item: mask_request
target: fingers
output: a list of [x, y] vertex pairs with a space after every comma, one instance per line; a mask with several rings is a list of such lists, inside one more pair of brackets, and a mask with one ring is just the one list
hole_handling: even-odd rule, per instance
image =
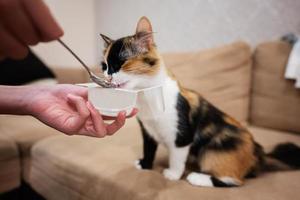
[[138, 113], [138, 109], [136, 108], [134, 108], [130, 114], [130, 115], [125, 118], [130, 118], [134, 116]]
[[38, 35], [32, 23], [31, 22], [22, 6], [18, 0], [10, 0], [11, 4], [11, 6], [4, 7], [0, 7], [1, 12], [0, 13], [1, 20], [3, 25], [7, 28], [9, 32], [21, 42], [26, 45], [32, 45], [36, 44], [39, 40]]
[[58, 38], [63, 35], [63, 32], [52, 16], [48, 8], [42, 0], [0, 0], [0, 58], [9, 57], [13, 59], [19, 59], [23, 58], [27, 55], [28, 51], [28, 45], [34, 45], [41, 41], [50, 41]]
[[116, 119], [113, 123], [109, 124], [106, 124], [106, 128], [107, 132], [108, 135], [112, 135], [113, 134], [121, 128], [125, 123], [126, 117], [126, 113], [123, 111], [119, 113]]
[[[117, 117], [116, 116], [115, 121], [110, 124], [105, 124], [100, 114], [94, 107], [90, 102], [87, 102], [81, 97], [70, 94], [67, 96], [69, 101], [75, 105], [77, 112], [78, 110], [79, 116], [76, 118], [72, 118], [75, 120], [71, 123], [76, 123], [76, 128], [87, 126], [85, 127], [89, 127], [91, 124], [93, 128], [87, 128], [88, 131], [84, 131], [80, 134], [88, 135], [96, 137], [103, 137], [107, 135], [111, 135], [118, 131], [124, 124], [126, 119], [126, 114], [124, 111], [119, 113]], [[88, 121], [87, 120], [89, 116], [91, 121], [89, 121], [90, 125], [87, 125]]]
[[75, 94], [80, 96], [86, 100], [88, 99], [88, 88], [86, 87], [76, 86], [72, 85], [73, 89], [74, 87], [74, 92]]
[[21, 0], [25, 10], [30, 17], [36, 29], [39, 33], [41, 37], [42, 41], [49, 41], [57, 39], [63, 35], [63, 31], [55, 20], [51, 14], [49, 9], [46, 5], [42, 0]]
[[72, 94], [68, 94], [67, 98], [75, 105], [76, 109], [81, 117], [86, 118], [90, 115], [89, 109], [86, 107], [86, 103], [84, 99], [82, 97], [73, 95]]
[[99, 113], [93, 106], [90, 102], [87, 102], [86, 104], [91, 114], [92, 121], [95, 131], [95, 136], [100, 137], [104, 137], [107, 133], [105, 126], [105, 125], [101, 116]]
[[126, 117], [126, 113], [124, 112], [120, 112], [114, 122], [110, 124], [105, 124], [100, 114], [93, 106], [90, 102], [87, 102], [87, 106], [89, 109], [90, 110], [93, 123], [95, 131], [94, 136], [99, 137], [103, 137], [107, 135], [111, 135], [118, 131], [124, 124], [125, 122]]
[[70, 93], [67, 97], [70, 103], [71, 103], [75, 106], [78, 113], [78, 116], [76, 113], [71, 119], [73, 120], [69, 120], [69, 124], [68, 125], [69, 127], [73, 127], [72, 129], [76, 131], [76, 130], [80, 130], [84, 126], [86, 122], [88, 117], [89, 117], [90, 113], [87, 107], [86, 108], [85, 100], [82, 98], [78, 96], [75, 96], [71, 94]]

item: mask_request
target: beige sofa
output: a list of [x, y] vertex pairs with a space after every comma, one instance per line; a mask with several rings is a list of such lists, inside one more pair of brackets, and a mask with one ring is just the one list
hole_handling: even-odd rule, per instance
[[[174, 200], [185, 199], [281, 199], [298, 199], [300, 195], [300, 171], [280, 172], [263, 174], [257, 178], [247, 180], [244, 186], [237, 188], [228, 188], [224, 189], [192, 187], [183, 179], [175, 182], [166, 180], [160, 172], [167, 166], [167, 153], [164, 148], [159, 147], [153, 170], [137, 170], [132, 163], [142, 155], [142, 145], [140, 131], [135, 119], [128, 120], [125, 126], [114, 136], [101, 139], [78, 136], [66, 136], [42, 124], [33, 118], [26, 116], [0, 116], [0, 170], [0, 190], [5, 191], [17, 187], [22, 179], [46, 199], [123, 199], [170, 199]], [[218, 48], [190, 53], [173, 53], [164, 55], [167, 66], [172, 70], [183, 85], [199, 92], [216, 105], [248, 126], [256, 139], [268, 151], [276, 144], [288, 141], [300, 144], [300, 90], [296, 90], [293, 86], [293, 82], [283, 79], [284, 68], [291, 48], [287, 43], [277, 41], [260, 44], [253, 53], [248, 44], [242, 42], [238, 42]], [[87, 80], [85, 73], [79, 69], [67, 70], [55, 68], [56, 73], [62, 82], [83, 82]]]

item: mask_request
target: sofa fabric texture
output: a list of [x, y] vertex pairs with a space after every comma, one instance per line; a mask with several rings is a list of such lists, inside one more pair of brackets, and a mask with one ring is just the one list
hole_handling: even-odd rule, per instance
[[6, 135], [2, 134], [0, 134], [0, 193], [8, 191], [15, 188], [19, 186], [20, 184], [21, 177], [20, 176], [21, 172], [20, 165], [19, 153], [18, 148], [16, 144], [13, 139]]
[[251, 123], [260, 126], [273, 128], [281, 130], [290, 131], [300, 133], [300, 90], [294, 87], [295, 81], [291, 80], [285, 80], [284, 75], [285, 69], [292, 46], [288, 43], [279, 41], [277, 42], [267, 42], [259, 45], [254, 53], [254, 60], [252, 84], [251, 109]]
[[[113, 136], [102, 139], [97, 139], [78, 136], [71, 137], [63, 136], [56, 136], [42, 141], [35, 145], [32, 152], [32, 167], [30, 177], [30, 182], [37, 192], [42, 194], [48, 199], [76, 199], [97, 200], [95, 199], [108, 200], [126, 199], [135, 200], [175, 200], [188, 199], [192, 200], [205, 199], [230, 199], [234, 200], [273, 199], [283, 199], [296, 200], [300, 194], [300, 186], [299, 181], [300, 175], [299, 171], [269, 173], [263, 174], [257, 178], [246, 180], [245, 185], [238, 188], [227, 188], [223, 189], [217, 188], [193, 187], [183, 179], [179, 181], [170, 181], [165, 179], [162, 174], [162, 170], [167, 167], [167, 153], [165, 148], [160, 145], [154, 165], [154, 170], [139, 170], [135, 168], [134, 163], [136, 159], [141, 158], [142, 152], [142, 139], [136, 119], [130, 119], [119, 133]], [[250, 130], [259, 143], [263, 144], [267, 149], [271, 149], [276, 144], [285, 141], [292, 141], [300, 145], [300, 137], [288, 133], [255, 127], [250, 127]]]

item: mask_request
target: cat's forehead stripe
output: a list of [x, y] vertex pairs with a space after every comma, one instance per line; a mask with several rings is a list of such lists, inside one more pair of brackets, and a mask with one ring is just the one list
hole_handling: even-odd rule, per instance
[[[112, 44], [110, 44], [105, 50], [105, 52], [104, 56], [105, 62], [107, 62], [108, 55], [110, 51]], [[106, 64], [107, 64], [108, 63], [106, 63]]]

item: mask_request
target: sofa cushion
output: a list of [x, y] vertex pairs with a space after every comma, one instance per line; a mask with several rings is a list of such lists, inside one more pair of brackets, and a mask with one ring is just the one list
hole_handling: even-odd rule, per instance
[[250, 86], [252, 55], [249, 45], [243, 42], [237, 42], [235, 43], [212, 49], [196, 52], [166, 54], [163, 56], [167, 67], [172, 71], [183, 86], [194, 90], [198, 92], [222, 110], [242, 121], [246, 121], [248, 117]]
[[0, 193], [2, 193], [18, 187], [20, 184], [20, 170], [19, 155], [18, 148], [15, 142], [9, 137], [1, 133], [0, 136]]
[[288, 43], [280, 41], [273, 42], [264, 43], [258, 46], [254, 54], [254, 63], [252, 87], [253, 86], [251, 102], [251, 122], [256, 125], [261, 126], [279, 129], [281, 130], [292, 131], [300, 133], [300, 90], [294, 87], [294, 81], [284, 79], [284, 74], [290, 51], [291, 51], [291, 47]]
[[[38, 192], [48, 199], [100, 199], [104, 200], [123, 199], [137, 200], [140, 199], [147, 200], [162, 199], [166, 200], [197, 199], [234, 199], [238, 200], [243, 199], [247, 200], [262, 199], [297, 199], [300, 194], [299, 185], [300, 171], [288, 172], [280, 172], [261, 175], [259, 178], [247, 180], [243, 187], [222, 189], [193, 187], [184, 180], [176, 181], [175, 182], [166, 180], [160, 172], [166, 167], [167, 154], [165, 148], [159, 147], [154, 165], [154, 170], [139, 170], [134, 167], [134, 161], [140, 157], [142, 153], [142, 146], [141, 135], [137, 123], [134, 119], [130, 119], [122, 130], [113, 136], [100, 139], [77, 136], [68, 137], [66, 136], [56, 136], [40, 141], [33, 147], [32, 156], [32, 166], [29, 181], [32, 187]], [[282, 141], [293, 141], [300, 144], [300, 137], [288, 133], [284, 134], [280, 132], [266, 129], [261, 129], [254, 126], [249, 129], [252, 130], [259, 141], [265, 146], [270, 147]]]
[[4, 115], [0, 115], [0, 135], [8, 136], [16, 143], [18, 148], [17, 150], [20, 154], [20, 158], [22, 174], [23, 178], [27, 180], [26, 176], [30, 167], [30, 151], [33, 144], [38, 141], [46, 137], [62, 134], [57, 131], [56, 130], [45, 125], [36, 119], [30, 116], [26, 116]]

